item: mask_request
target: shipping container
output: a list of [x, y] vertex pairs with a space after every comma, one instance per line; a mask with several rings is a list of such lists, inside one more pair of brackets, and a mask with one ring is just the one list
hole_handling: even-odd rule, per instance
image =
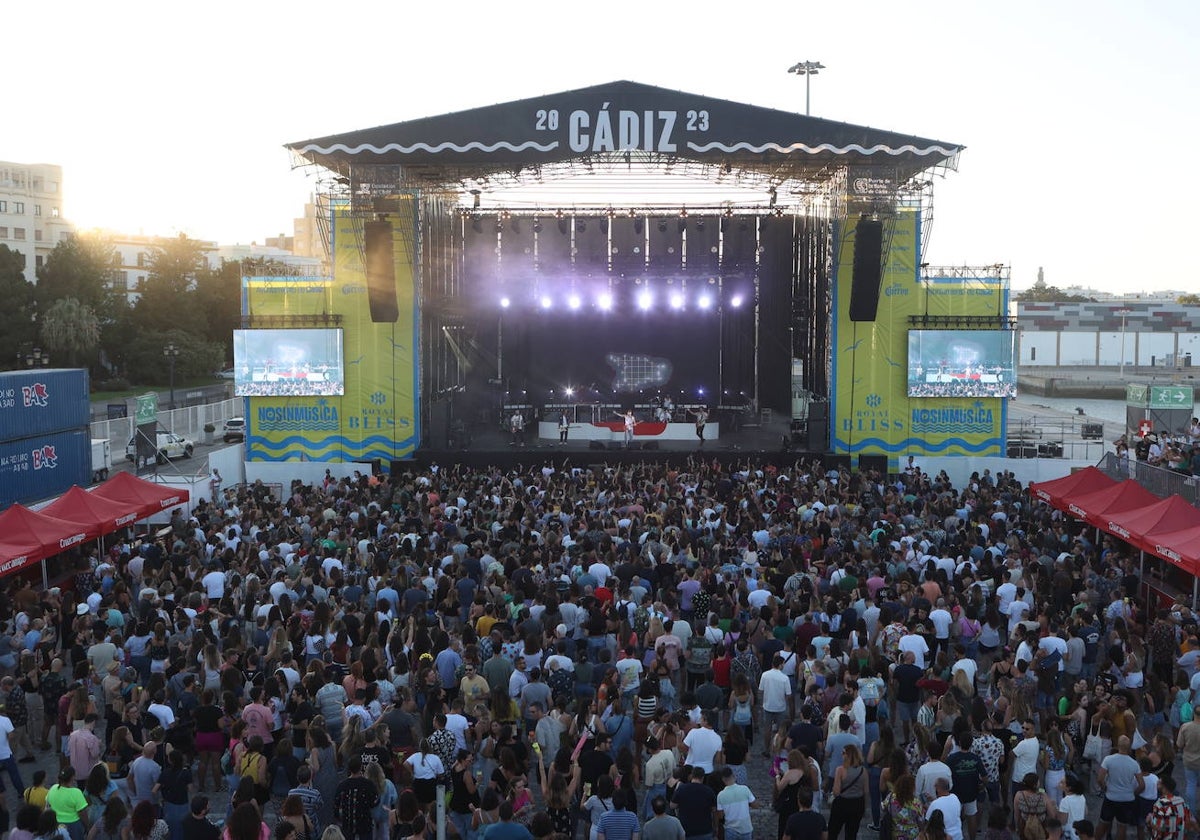
[[90, 422], [89, 382], [87, 369], [33, 369], [25, 371], [0, 371], [0, 441], [13, 441], [50, 433], [85, 428]]
[[0, 443], [0, 510], [16, 502], [27, 504], [59, 495], [74, 485], [89, 486], [92, 475], [91, 455], [92, 451], [90, 432], [86, 429], [35, 436], [20, 440]]

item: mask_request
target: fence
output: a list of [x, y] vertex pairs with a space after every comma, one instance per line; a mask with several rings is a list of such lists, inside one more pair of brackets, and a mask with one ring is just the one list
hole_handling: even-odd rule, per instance
[[1096, 467], [1116, 481], [1132, 478], [1149, 491], [1163, 499], [1176, 494], [1194, 506], [1200, 507], [1200, 478], [1131, 459], [1120, 459], [1115, 453], [1109, 452], [1104, 455]]
[[[244, 401], [241, 397], [212, 403], [196, 405], [158, 412], [158, 423], [160, 427], [197, 442], [203, 442], [203, 427], [210, 423], [216, 427], [215, 435], [219, 437], [224, 420], [243, 415]], [[114, 459], [122, 457], [127, 443], [134, 437], [135, 419], [131, 417], [100, 420], [91, 422], [91, 435], [93, 439], [110, 439]]]

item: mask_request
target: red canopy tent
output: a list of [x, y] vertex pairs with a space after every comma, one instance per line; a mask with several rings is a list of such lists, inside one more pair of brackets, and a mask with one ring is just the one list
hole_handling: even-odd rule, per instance
[[136, 515], [135, 519], [139, 519], [186, 502], [190, 499], [188, 491], [164, 486], [138, 478], [130, 473], [119, 472], [90, 493], [101, 499], [120, 503], [126, 507], [127, 513]]
[[1065, 509], [1064, 498], [1073, 492], [1086, 492], [1112, 486], [1117, 483], [1093, 465], [1059, 478], [1041, 482], [1031, 482], [1028, 487], [1033, 496], [1047, 502], [1053, 507], [1060, 510]]
[[1147, 507], [1159, 501], [1158, 497], [1133, 480], [1129, 479], [1105, 488], [1069, 494], [1064, 498], [1066, 511], [1096, 527], [1104, 529], [1116, 515]]
[[1194, 576], [1200, 576], [1200, 524], [1186, 529], [1169, 532], [1154, 533], [1147, 535], [1147, 551], [1176, 564]]
[[1107, 524], [1105, 530], [1146, 551], [1154, 551], [1150, 535], [1168, 533], [1200, 527], [1200, 511], [1176, 494], [1141, 509], [1128, 511], [1114, 515]]
[[139, 517], [127, 504], [109, 499], [87, 491], [77, 486], [73, 486], [53, 503], [41, 509], [41, 513], [59, 518], [88, 528], [89, 539], [104, 536], [136, 521]]
[[10, 574], [29, 564], [61, 552], [88, 539], [86, 528], [40, 512], [33, 511], [19, 504], [14, 504], [0, 514], [0, 548], [0, 574]]

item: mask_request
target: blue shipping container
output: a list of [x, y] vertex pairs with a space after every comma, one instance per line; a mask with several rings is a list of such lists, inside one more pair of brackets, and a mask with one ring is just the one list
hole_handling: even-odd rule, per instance
[[87, 429], [36, 436], [21, 440], [0, 443], [0, 510], [16, 502], [27, 504], [59, 495], [75, 484], [86, 487], [91, 483], [91, 452], [90, 433]]
[[89, 382], [87, 369], [44, 369], [38, 370], [0, 372], [0, 441], [12, 441], [55, 432], [85, 428], [90, 422]]

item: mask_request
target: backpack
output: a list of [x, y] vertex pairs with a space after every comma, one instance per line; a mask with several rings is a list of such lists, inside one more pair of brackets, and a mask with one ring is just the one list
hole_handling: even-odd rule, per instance
[[1046, 836], [1045, 828], [1042, 822], [1043, 816], [1032, 814], [1026, 817], [1021, 827], [1020, 833], [1022, 840], [1046, 840]]
[[547, 678], [547, 684], [554, 698], [565, 697], [569, 699], [574, 695], [575, 677], [574, 672], [561, 667], [555, 670], [551, 670]]
[[639, 638], [644, 638], [648, 629], [650, 617], [649, 610], [646, 606], [638, 606], [635, 610], [632, 624], [632, 628]]

